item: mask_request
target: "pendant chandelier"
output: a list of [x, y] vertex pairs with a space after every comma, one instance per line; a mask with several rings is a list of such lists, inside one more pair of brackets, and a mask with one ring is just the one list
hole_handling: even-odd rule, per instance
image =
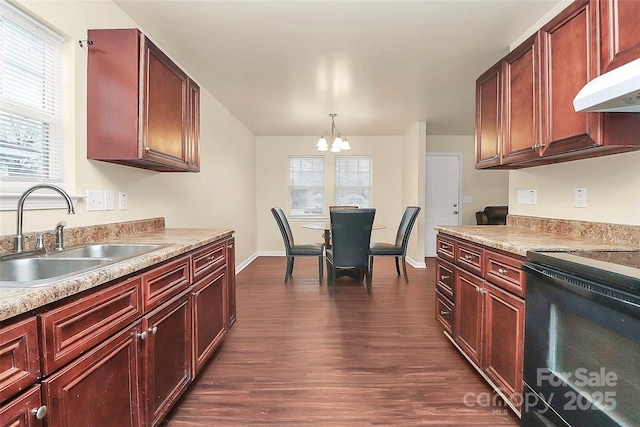
[[351, 148], [348, 141], [346, 136], [340, 134], [340, 133], [335, 126], [334, 119], [337, 114], [333, 113], [328, 115], [331, 117], [331, 130], [323, 132], [321, 136], [318, 141], [317, 146], [318, 151], [325, 151], [329, 150], [328, 141], [331, 141], [331, 147], [330, 151], [335, 152], [339, 152], [343, 150], [350, 150]]

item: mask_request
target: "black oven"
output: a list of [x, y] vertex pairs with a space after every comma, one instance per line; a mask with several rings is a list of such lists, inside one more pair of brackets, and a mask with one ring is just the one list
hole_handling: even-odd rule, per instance
[[640, 426], [640, 251], [621, 252], [529, 252], [523, 268], [526, 274], [526, 301], [524, 379], [521, 426]]

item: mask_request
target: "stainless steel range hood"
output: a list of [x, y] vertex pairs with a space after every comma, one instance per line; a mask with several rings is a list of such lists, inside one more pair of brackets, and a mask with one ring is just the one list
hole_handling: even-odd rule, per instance
[[575, 111], [580, 112], [640, 112], [640, 59], [635, 60], [595, 78], [585, 85], [579, 92], [573, 101]]

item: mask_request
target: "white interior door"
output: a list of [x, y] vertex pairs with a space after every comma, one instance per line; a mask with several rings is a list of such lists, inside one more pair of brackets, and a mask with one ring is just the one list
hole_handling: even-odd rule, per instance
[[441, 153], [426, 153], [426, 181], [425, 216], [425, 256], [436, 256], [436, 232], [433, 226], [440, 225], [460, 225], [460, 207], [461, 164], [462, 154]]

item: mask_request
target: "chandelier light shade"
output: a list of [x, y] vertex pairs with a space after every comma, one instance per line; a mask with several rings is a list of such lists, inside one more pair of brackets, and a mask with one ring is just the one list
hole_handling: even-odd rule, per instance
[[331, 130], [323, 132], [318, 141], [317, 146], [318, 151], [329, 151], [329, 142], [331, 142], [330, 152], [339, 152], [345, 150], [350, 150], [351, 148], [346, 136], [340, 134], [340, 133], [335, 126], [334, 119], [337, 114], [333, 113], [329, 114], [331, 118]]

